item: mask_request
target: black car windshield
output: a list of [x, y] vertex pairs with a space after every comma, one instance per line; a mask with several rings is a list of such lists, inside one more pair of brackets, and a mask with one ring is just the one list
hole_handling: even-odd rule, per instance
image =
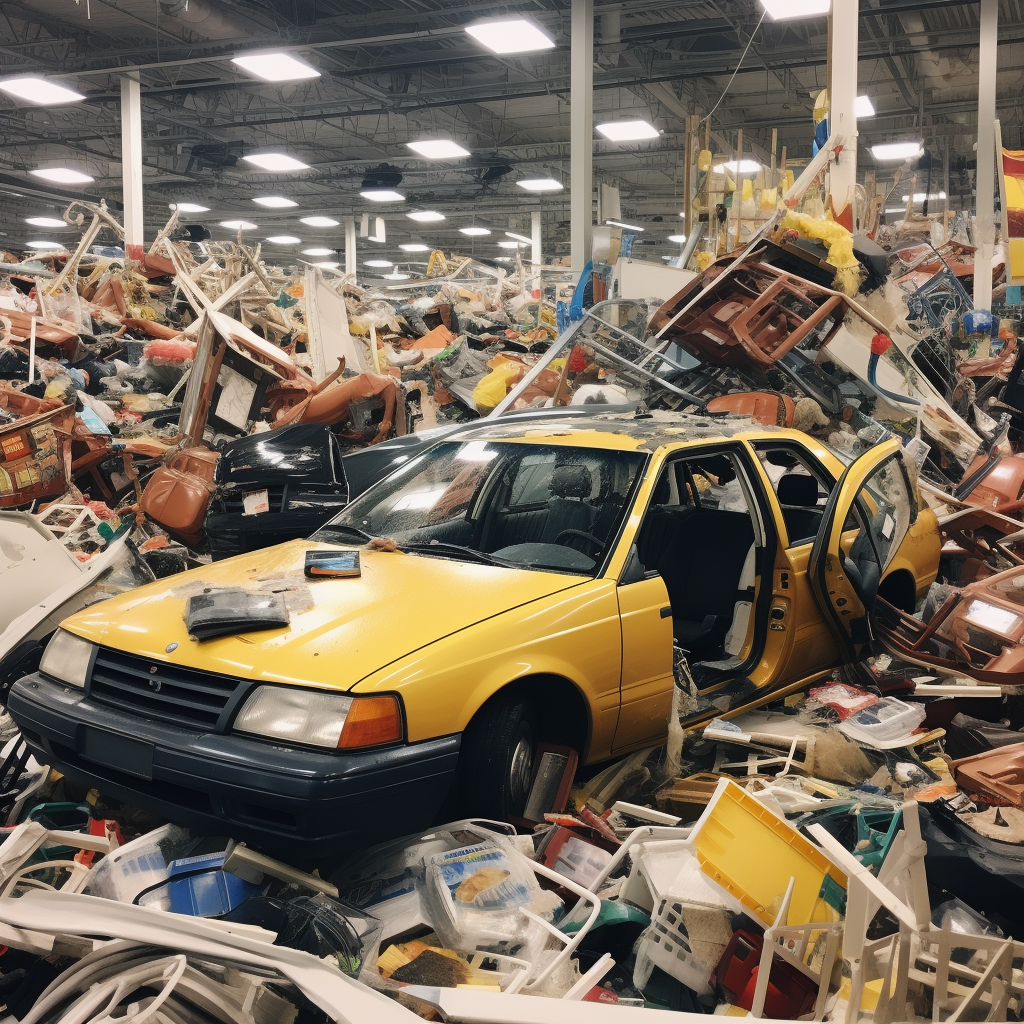
[[343, 512], [313, 535], [320, 540], [355, 544], [367, 537], [392, 538], [401, 549], [417, 554], [583, 574], [596, 574], [615, 539], [646, 455], [555, 443], [472, 441], [440, 443], [353, 501]]

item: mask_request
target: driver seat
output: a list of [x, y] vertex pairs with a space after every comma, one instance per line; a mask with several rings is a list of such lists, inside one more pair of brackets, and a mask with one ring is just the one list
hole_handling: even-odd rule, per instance
[[[549, 484], [550, 496], [547, 503], [547, 512], [540, 542], [555, 543], [557, 537], [567, 530], [577, 530], [586, 533], [592, 532], [596, 511], [588, 502], [593, 489], [593, 477], [587, 466], [579, 464], [558, 465], [553, 469]], [[574, 546], [573, 541], [581, 542], [583, 538], [570, 538], [570, 546]]]

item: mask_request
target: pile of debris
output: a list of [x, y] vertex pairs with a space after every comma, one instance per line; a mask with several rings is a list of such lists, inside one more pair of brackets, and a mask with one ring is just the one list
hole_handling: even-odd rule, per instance
[[568, 793], [575, 764], [551, 763], [517, 826], [465, 820], [316, 865], [290, 865], [230, 839], [198, 836], [77, 787], [32, 759], [10, 724], [0, 772], [6, 836], [0, 850], [0, 1002], [20, 1021], [216, 1019], [226, 1021], [362, 1020], [549, 1021], [578, 1001], [601, 1004], [606, 1016], [652, 1008], [793, 1020], [908, 1021], [947, 1019], [1016, 1020], [1024, 1010], [1023, 944], [1010, 936], [1024, 928], [1023, 735], [958, 714], [942, 728], [943, 701], [919, 705], [828, 681], [805, 696], [710, 725], [680, 748], [642, 751], [614, 764]]

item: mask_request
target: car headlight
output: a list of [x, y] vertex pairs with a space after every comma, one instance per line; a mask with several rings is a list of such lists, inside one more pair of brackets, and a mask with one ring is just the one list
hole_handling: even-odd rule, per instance
[[349, 696], [287, 686], [264, 685], [255, 689], [246, 700], [235, 719], [233, 730], [271, 738], [335, 749], [356, 749], [400, 741], [403, 737], [402, 717], [398, 699], [393, 696]]
[[40, 661], [39, 670], [47, 676], [79, 688], [84, 688], [88, 674], [95, 645], [63, 629], [58, 629], [49, 642]]

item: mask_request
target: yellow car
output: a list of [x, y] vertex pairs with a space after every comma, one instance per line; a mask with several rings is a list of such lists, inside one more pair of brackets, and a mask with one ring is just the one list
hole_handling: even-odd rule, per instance
[[[673, 689], [674, 646], [684, 649], [699, 691], [690, 725], [772, 699], [853, 658], [870, 636], [870, 610], [877, 594], [910, 611], [937, 575], [940, 542], [935, 516], [919, 507], [913, 478], [896, 439], [879, 444], [847, 467], [821, 443], [796, 431], [761, 427], [748, 420], [666, 417], [594, 416], [591, 420], [489, 425], [427, 449], [359, 497], [313, 537], [219, 562], [103, 602], [66, 619], [44, 652], [38, 671], [15, 682], [7, 705], [35, 755], [73, 778], [199, 830], [238, 836], [272, 847], [360, 842], [428, 827], [449, 795], [471, 813], [507, 817], [523, 810], [540, 743], [573, 747], [587, 764], [664, 740]], [[201, 608], [218, 603], [235, 625], [218, 622], [229, 634], [198, 640]], [[316, 575], [340, 568], [305, 568], [309, 551], [334, 552], [355, 576]], [[289, 622], [256, 622], [270, 608]]]

